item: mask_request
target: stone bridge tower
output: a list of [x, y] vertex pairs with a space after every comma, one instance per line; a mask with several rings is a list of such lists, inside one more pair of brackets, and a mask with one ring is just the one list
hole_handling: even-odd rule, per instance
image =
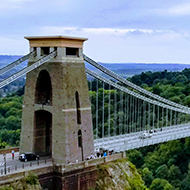
[[56, 163], [64, 163], [82, 161], [94, 151], [94, 147], [92, 127], [91, 110], [91, 105], [89, 99], [89, 93], [83, 57], [83, 42], [88, 39], [83, 38], [79, 38], [59, 36], [49, 36], [47, 37], [25, 37], [30, 42], [30, 51], [36, 50], [36, 55], [28, 60], [28, 66], [34, 63], [44, 56], [56, 50], [57, 52], [57, 56], [38, 67], [27, 74], [26, 79], [25, 91], [22, 116], [22, 125], [21, 134], [20, 153], [27, 152], [32, 152], [41, 155], [50, 155]]

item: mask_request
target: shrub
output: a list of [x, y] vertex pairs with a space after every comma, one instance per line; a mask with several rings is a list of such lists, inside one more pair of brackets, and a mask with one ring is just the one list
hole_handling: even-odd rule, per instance
[[33, 185], [37, 185], [38, 183], [38, 176], [33, 173], [29, 173], [29, 175], [25, 177], [25, 180], [27, 184]]

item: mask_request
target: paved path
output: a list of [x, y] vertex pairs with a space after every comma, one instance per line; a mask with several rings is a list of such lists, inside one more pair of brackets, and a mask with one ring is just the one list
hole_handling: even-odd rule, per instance
[[[40, 164], [39, 166], [37, 165], [38, 163], [35, 159], [35, 161], [21, 162], [19, 159], [19, 152], [15, 152], [14, 161], [12, 158], [12, 154], [10, 153], [6, 154], [6, 171], [9, 167], [11, 171], [14, 171], [16, 165], [17, 169], [21, 169], [23, 167], [23, 163], [25, 168], [27, 167], [31, 167], [31, 165], [32, 163], [32, 167], [40, 167], [44, 165], [44, 166], [46, 165], [45, 160], [47, 160], [47, 163], [52, 163], [50, 157], [51, 156], [48, 156], [40, 157], [39, 164]], [[0, 154], [0, 172], [4, 171], [5, 167], [4, 156], [3, 154]], [[1, 172], [0, 174], [1, 176]]]
[[[6, 160], [7, 166], [11, 163], [15, 162], [13, 161], [18, 161], [19, 157], [19, 152], [15, 152], [14, 160], [12, 160], [12, 154], [10, 153], [6, 154]], [[0, 169], [3, 165], [4, 167], [4, 155], [2, 154], [0, 154]]]

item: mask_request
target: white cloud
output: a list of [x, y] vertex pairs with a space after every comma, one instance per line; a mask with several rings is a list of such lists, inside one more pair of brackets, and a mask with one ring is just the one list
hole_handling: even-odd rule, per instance
[[124, 36], [128, 33], [131, 34], [146, 34], [159, 33], [163, 31], [161, 30], [157, 30], [139, 29], [128, 29], [110, 28], [86, 28], [68, 27], [59, 27], [49, 26], [45, 26], [40, 29], [40, 35], [52, 35], [59, 34], [57, 35], [64, 34], [80, 35], [87, 34], [93, 34], [102, 35], [104, 34], [109, 35]]
[[186, 3], [184, 4], [180, 4], [172, 7], [167, 10], [167, 13], [171, 15], [178, 16], [190, 15], [190, 3]]
[[37, 35], [66, 35], [77, 36], [86, 37], [94, 35], [99, 36], [112, 36], [118, 38], [129, 38], [127, 37], [141, 38], [145, 36], [147, 36], [150, 38], [152, 38], [160, 40], [164, 40], [168, 41], [172, 40], [176, 38], [183, 37], [188, 38], [189, 35], [186, 33], [182, 33], [176, 32], [172, 30], [160, 30], [140, 29], [130, 29], [110, 28], [87, 28], [67, 27], [59, 27], [49, 26], [45, 26], [41, 28], [39, 34]]
[[[151, 30], [141, 29], [99, 28], [89, 28], [67, 27], [45, 26], [40, 29], [38, 33], [33, 34], [37, 36], [60, 35], [82, 37], [86, 37], [89, 39], [84, 44], [84, 53], [93, 59], [102, 62], [113, 63], [126, 62], [165, 63], [169, 62], [172, 63], [189, 63], [190, 58], [189, 33], [185, 33], [176, 31], [168, 30]], [[26, 54], [28, 51], [29, 42], [21, 36], [16, 36], [0, 37], [0, 41], [3, 46], [0, 46], [0, 54]]]
[[169, 62], [172, 63], [189, 63], [190, 57], [189, 53], [190, 49], [189, 44], [189, 40], [187, 40], [189, 37], [188, 33], [179, 32], [171, 30], [158, 30], [136, 29], [102, 28], [88, 28], [66, 27], [61, 27], [45, 26], [40, 29], [39, 35], [62, 35], [71, 36], [86, 37], [90, 39], [84, 44], [84, 52], [91, 58], [101, 62], [128, 62], [165, 63]]

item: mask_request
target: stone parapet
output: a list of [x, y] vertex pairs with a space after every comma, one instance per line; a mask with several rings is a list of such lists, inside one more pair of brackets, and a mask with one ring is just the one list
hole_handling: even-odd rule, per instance
[[10, 147], [12, 148], [0, 149], [0, 154], [5, 154], [13, 152], [11, 151], [14, 150], [14, 152], [18, 152], [19, 151], [19, 147]]
[[56, 172], [64, 173], [67, 172], [90, 167], [100, 165], [98, 164], [103, 164], [109, 162], [119, 159], [124, 158], [124, 154], [122, 153], [118, 154], [112, 155], [106, 157], [96, 158], [97, 159], [88, 160], [81, 162], [76, 163], [72, 163], [65, 165], [55, 165], [54, 168]]

